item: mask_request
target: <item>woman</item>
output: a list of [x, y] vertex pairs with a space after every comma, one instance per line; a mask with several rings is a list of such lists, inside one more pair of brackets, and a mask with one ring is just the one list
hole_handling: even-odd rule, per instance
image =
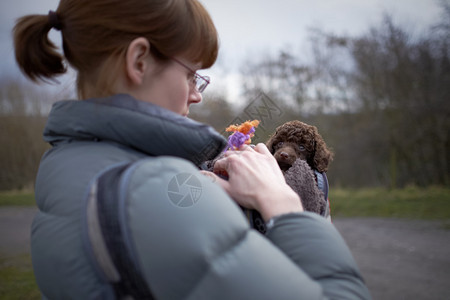
[[[50, 79], [65, 72], [65, 60], [77, 71], [78, 100], [57, 102], [51, 111], [43, 138], [53, 146], [42, 158], [36, 181], [36, 200], [40, 211], [35, 218], [32, 227], [32, 261], [38, 285], [45, 299], [87, 299], [133, 297], [137, 299], [268, 299], [369, 298], [368, 292], [347, 247], [335, 229], [320, 217], [304, 212], [298, 197], [286, 184], [276, 162], [263, 144], [231, 153], [215, 164], [216, 171], [229, 173], [229, 181], [225, 181], [210, 173], [203, 176], [196, 167], [204, 161], [214, 158], [225, 146], [225, 140], [209, 127], [186, 118], [190, 105], [202, 101], [201, 93], [209, 83], [209, 78], [198, 75], [196, 70], [210, 67], [216, 60], [218, 49], [217, 33], [208, 13], [197, 0], [61, 0], [57, 10], [46, 15], [26, 16], [18, 20], [14, 32], [16, 58], [19, 66], [30, 79]], [[237, 204], [260, 211], [270, 227], [265, 237], [250, 229]], [[47, 36], [51, 28], [62, 31], [64, 57], [57, 53]]]

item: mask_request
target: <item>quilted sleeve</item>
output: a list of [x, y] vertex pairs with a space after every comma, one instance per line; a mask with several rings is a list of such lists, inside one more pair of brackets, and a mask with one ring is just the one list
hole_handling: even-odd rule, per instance
[[[126, 207], [126, 223], [132, 242], [133, 253], [152, 292], [156, 299], [323, 299], [333, 295], [368, 298], [368, 294], [349, 251], [331, 225], [326, 226], [319, 220], [306, 214], [302, 216], [288, 216], [277, 221], [268, 238], [249, 228], [242, 211], [217, 184], [199, 173], [193, 165], [181, 159], [160, 157], [147, 159], [138, 163], [128, 172], [123, 181], [123, 191]], [[296, 227], [312, 227], [311, 234]], [[339, 253], [338, 258], [329, 260], [328, 254]], [[327, 251], [321, 253], [321, 247], [333, 248], [335, 252]], [[342, 292], [327, 291], [336, 288], [343, 288]]]

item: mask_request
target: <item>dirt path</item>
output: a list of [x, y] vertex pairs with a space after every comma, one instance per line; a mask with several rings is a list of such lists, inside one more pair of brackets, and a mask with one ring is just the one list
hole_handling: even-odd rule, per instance
[[445, 222], [433, 221], [410, 221], [391, 219], [359, 218], [350, 218], [348, 219], [336, 219], [332, 221], [341, 233], [351, 249], [374, 299], [450, 299], [450, 221]]
[[[350, 218], [340, 219], [334, 218], [333, 222], [349, 245], [371, 292], [374, 299], [380, 300], [399, 299], [450, 299], [450, 220], [446, 222], [434, 221], [410, 221], [391, 219], [361, 218]], [[1, 207], [0, 212], [0, 257], [6, 257], [18, 255], [29, 252], [30, 225], [37, 208], [31, 207]]]
[[19, 254], [29, 253], [30, 249], [30, 230], [33, 217], [38, 209], [34, 207], [0, 207], [0, 257], [4, 256], [21, 255]]

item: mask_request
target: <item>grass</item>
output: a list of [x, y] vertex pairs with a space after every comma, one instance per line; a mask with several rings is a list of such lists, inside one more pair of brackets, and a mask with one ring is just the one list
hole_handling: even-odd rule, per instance
[[331, 209], [332, 217], [373, 217], [394, 218], [442, 220], [450, 219], [450, 188], [442, 187], [436, 187], [420, 188], [412, 186], [403, 189], [391, 190], [378, 188], [353, 190], [345, 189], [335, 189], [331, 188], [329, 197], [331, 204]]
[[30, 191], [22, 192], [13, 191], [15, 192], [8, 191], [10, 192], [0, 192], [0, 207], [3, 206], [34, 206], [35, 204], [34, 192]]
[[[0, 300], [20, 300], [25, 299], [30, 300], [37, 299], [41, 299], [41, 296], [35, 280], [31, 262], [31, 258], [29, 254], [25, 254], [12, 257], [0, 257]], [[35, 204], [34, 194], [32, 191], [20, 192], [15, 191], [13, 192], [0, 192], [0, 210], [2, 206], [34, 206]]]
[[[331, 202], [332, 217], [375, 217], [398, 218], [421, 219], [450, 219], [450, 188], [446, 187], [434, 187], [422, 188], [411, 186], [403, 189], [391, 190], [381, 188], [349, 189], [341, 189], [331, 187], [329, 198]], [[31, 190], [26, 192], [0, 192], [0, 206], [35, 206], [34, 194]]]
[[41, 296], [36, 283], [32, 269], [30, 254], [8, 258], [0, 258], [0, 300], [13, 300], [28, 299], [26, 300], [40, 299]]
[[[450, 219], [450, 188], [440, 187], [419, 188], [411, 187], [399, 190], [377, 189], [360, 189], [356, 190], [331, 188], [329, 197], [331, 201], [332, 217], [375, 217], [396, 218], [445, 220], [444, 225], [450, 229], [450, 223], [446, 222]], [[30, 255], [23, 255], [11, 258], [0, 258], [0, 300], [31, 299], [40, 299], [40, 294], [34, 278]], [[31, 206], [35, 205], [33, 192], [0, 192], [0, 206]]]

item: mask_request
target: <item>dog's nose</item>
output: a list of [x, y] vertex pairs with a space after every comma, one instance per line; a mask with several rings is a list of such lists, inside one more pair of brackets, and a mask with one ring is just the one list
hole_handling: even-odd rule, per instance
[[285, 159], [289, 158], [289, 154], [285, 152], [281, 152], [280, 155], [283, 159]]

